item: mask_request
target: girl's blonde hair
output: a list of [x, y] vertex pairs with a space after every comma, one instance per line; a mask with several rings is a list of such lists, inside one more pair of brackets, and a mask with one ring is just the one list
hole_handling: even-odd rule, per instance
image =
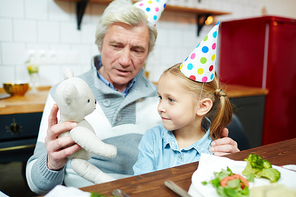
[[215, 107], [215, 113], [213, 117], [212, 116], [212, 121], [210, 129], [210, 135], [213, 140], [222, 137], [221, 133], [224, 128], [229, 124], [232, 118], [232, 107], [228, 97], [225, 92], [221, 89], [220, 84], [218, 77], [216, 73], [213, 81], [206, 83], [197, 82], [192, 80], [188, 78], [180, 71], [180, 67], [181, 63], [180, 63], [171, 67], [164, 71], [163, 75], [166, 74], [171, 74], [177, 77], [175, 78], [189, 94], [193, 96], [194, 100], [196, 100], [196, 104], [200, 99], [206, 98], [210, 98], [213, 102], [213, 106], [209, 112]]

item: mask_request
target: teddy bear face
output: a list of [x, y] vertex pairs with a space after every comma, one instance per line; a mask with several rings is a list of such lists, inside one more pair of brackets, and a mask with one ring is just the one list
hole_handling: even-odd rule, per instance
[[70, 78], [65, 80], [59, 84], [55, 92], [56, 102], [59, 107], [60, 111], [61, 118], [61, 122], [70, 121], [74, 121], [79, 122], [83, 120], [85, 116], [91, 113], [95, 110], [96, 106], [96, 101], [89, 87], [86, 82], [79, 78], [75, 77]]

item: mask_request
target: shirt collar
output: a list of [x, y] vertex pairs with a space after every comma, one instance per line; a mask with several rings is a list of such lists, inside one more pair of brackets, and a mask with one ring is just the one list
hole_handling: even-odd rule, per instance
[[[193, 148], [197, 150], [200, 153], [204, 152], [208, 152], [208, 149], [212, 140], [210, 136], [210, 127], [207, 127], [207, 129], [205, 135], [200, 139], [191, 145], [182, 149], [183, 150], [187, 151]], [[165, 147], [169, 145], [173, 150], [179, 151], [181, 150], [179, 147], [174, 135], [172, 131], [166, 131], [168, 132], [164, 132], [163, 141], [164, 148]], [[204, 120], [207, 125], [211, 123], [209, 119], [208, 118], [204, 118], [206, 119]], [[206, 127], [203, 122], [202, 128], [203, 127]], [[163, 129], [165, 129], [164, 126]]]
[[[97, 74], [99, 79], [105, 84], [109, 87], [113, 89], [114, 90], [118, 91], [118, 90], [114, 88], [114, 86], [101, 75], [98, 70], [103, 66], [101, 61], [100, 60], [94, 64], [97, 64], [95, 65], [97, 69]], [[126, 97], [128, 93], [132, 87], [135, 83], [136, 82], [136, 78], [133, 78], [128, 84], [126, 88], [122, 91], [122, 94]]]

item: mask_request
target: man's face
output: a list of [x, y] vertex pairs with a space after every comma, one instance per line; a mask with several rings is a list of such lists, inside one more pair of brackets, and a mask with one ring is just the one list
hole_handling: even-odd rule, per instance
[[107, 80], [117, 89], [122, 92], [130, 80], [134, 78], [138, 72], [142, 69], [148, 54], [149, 40], [149, 32], [148, 27], [144, 25], [132, 27], [132, 26], [121, 23], [115, 23], [109, 27], [105, 35], [103, 42], [102, 48], [100, 49], [101, 53], [101, 59], [103, 66], [99, 71], [102, 76]]

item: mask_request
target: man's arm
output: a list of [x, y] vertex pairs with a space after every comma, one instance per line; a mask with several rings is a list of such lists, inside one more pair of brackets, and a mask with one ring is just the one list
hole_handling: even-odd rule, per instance
[[222, 132], [222, 137], [224, 137], [213, 141], [211, 144], [212, 148], [211, 146], [209, 150], [210, 152], [214, 152], [214, 155], [220, 156], [225, 155], [231, 153], [239, 152], [240, 150], [238, 149], [237, 142], [227, 136], [229, 132], [227, 128], [224, 128]]
[[34, 155], [30, 157], [30, 158], [27, 163], [26, 172], [26, 177], [28, 185], [32, 191], [40, 195], [44, 195], [52, 189], [57, 185], [63, 183], [64, 175], [64, 168], [58, 171], [55, 171], [48, 169], [47, 164], [47, 158], [46, 147], [44, 143], [38, 142], [36, 146]]

